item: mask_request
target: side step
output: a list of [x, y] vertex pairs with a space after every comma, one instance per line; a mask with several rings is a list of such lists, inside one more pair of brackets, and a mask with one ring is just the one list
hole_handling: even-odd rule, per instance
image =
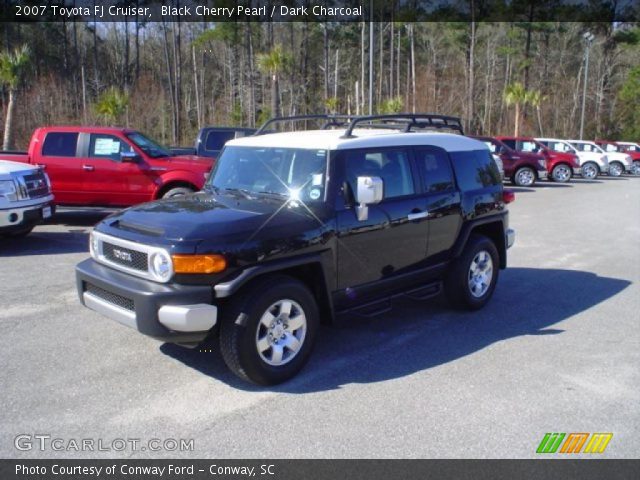
[[347, 313], [357, 315], [362, 317], [369, 318], [388, 312], [393, 309], [393, 300], [406, 297], [418, 301], [422, 301], [436, 296], [442, 292], [442, 282], [436, 282], [430, 284], [424, 285], [407, 291], [394, 294], [381, 299], [366, 303], [353, 308], [342, 310], [336, 313], [341, 315]]

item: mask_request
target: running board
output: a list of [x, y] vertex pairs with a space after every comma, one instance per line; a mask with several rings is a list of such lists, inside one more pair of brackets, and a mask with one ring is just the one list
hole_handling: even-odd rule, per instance
[[418, 301], [422, 301], [439, 295], [442, 291], [442, 282], [436, 282], [406, 291], [394, 294], [381, 299], [370, 302], [337, 312], [336, 313], [341, 315], [346, 314], [352, 314], [367, 318], [371, 318], [390, 311], [393, 307], [393, 300], [406, 297]]

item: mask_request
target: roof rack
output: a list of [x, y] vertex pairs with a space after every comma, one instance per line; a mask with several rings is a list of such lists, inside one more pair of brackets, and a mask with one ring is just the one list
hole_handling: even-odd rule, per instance
[[[292, 121], [321, 120], [327, 120], [321, 128], [326, 129], [330, 127], [341, 127], [348, 126], [342, 138], [354, 138], [353, 131], [359, 124], [368, 122], [367, 127], [398, 130], [409, 133], [413, 128], [424, 129], [447, 129], [456, 131], [464, 135], [463, 127], [460, 118], [435, 114], [417, 113], [399, 113], [397, 114], [387, 114], [360, 116], [340, 114], [322, 114], [275, 117], [268, 120], [255, 132], [254, 137], [272, 131], [267, 129], [271, 124]], [[372, 123], [376, 120], [380, 123]]]
[[[365, 122], [369, 122], [369, 128], [394, 128], [398, 129], [402, 126], [404, 132], [410, 132], [412, 128], [421, 128], [448, 129], [457, 131], [464, 135], [463, 127], [460, 118], [435, 114], [398, 113], [394, 114], [374, 115], [354, 117], [350, 123], [342, 138], [354, 138], [353, 131], [357, 125]], [[373, 124], [372, 121], [380, 120], [385, 123], [379, 124]], [[391, 122], [402, 125], [394, 126], [388, 124]]]
[[281, 117], [275, 117], [268, 120], [263, 124], [260, 127], [254, 134], [254, 136], [260, 135], [267, 132], [267, 127], [275, 123], [294, 121], [319, 120], [327, 120], [322, 127], [322, 129], [326, 129], [330, 127], [339, 127], [344, 126], [356, 116], [339, 114], [315, 114], [313, 115], [301, 115]]

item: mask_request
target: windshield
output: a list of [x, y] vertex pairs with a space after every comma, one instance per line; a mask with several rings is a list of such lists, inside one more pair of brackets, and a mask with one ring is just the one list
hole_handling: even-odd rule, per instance
[[158, 158], [172, 156], [171, 152], [166, 148], [151, 140], [144, 135], [138, 132], [135, 132], [126, 134], [126, 135], [137, 147], [141, 149], [144, 153], [153, 158]]
[[557, 141], [550, 141], [546, 142], [546, 144], [549, 149], [559, 152], [569, 152], [571, 151], [571, 147], [567, 144], [563, 142]]
[[526, 152], [532, 152], [537, 153], [543, 150], [541, 145], [533, 141], [518, 141], [518, 150]]
[[582, 152], [590, 152], [605, 153], [597, 145], [590, 143], [581, 143], [575, 142], [577, 143], [573, 143], [573, 144], [576, 148], [577, 149]]
[[216, 163], [213, 173], [208, 181], [206, 186], [219, 190], [239, 191], [248, 194], [272, 194], [306, 202], [318, 202], [324, 199], [327, 162], [327, 151], [314, 149], [251, 147], [227, 146], [223, 151]]

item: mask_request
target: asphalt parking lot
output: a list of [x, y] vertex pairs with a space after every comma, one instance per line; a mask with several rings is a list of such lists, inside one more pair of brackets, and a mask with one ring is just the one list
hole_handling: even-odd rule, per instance
[[[483, 311], [465, 314], [449, 310], [442, 299], [397, 304], [395, 310], [373, 319], [343, 319], [338, 325], [323, 328], [313, 358], [300, 375], [288, 384], [268, 389], [248, 386], [228, 372], [214, 344], [195, 351], [154, 341], [80, 306], [75, 289], [74, 265], [88, 256], [87, 233], [103, 213], [62, 211], [52, 224], [41, 226], [25, 239], [0, 241], [0, 454], [1, 458], [110, 457], [156, 458], [167, 457], [266, 458], [395, 458], [414, 457], [531, 458], [546, 432], [613, 432], [613, 437], [602, 458], [638, 458], [640, 440], [640, 178], [629, 176], [515, 189], [517, 198], [509, 209], [517, 237], [491, 303]], [[101, 439], [108, 445], [115, 439], [194, 439], [194, 451], [47, 451], [15, 449], [14, 440], [19, 434], [42, 434], [66, 440]]]

